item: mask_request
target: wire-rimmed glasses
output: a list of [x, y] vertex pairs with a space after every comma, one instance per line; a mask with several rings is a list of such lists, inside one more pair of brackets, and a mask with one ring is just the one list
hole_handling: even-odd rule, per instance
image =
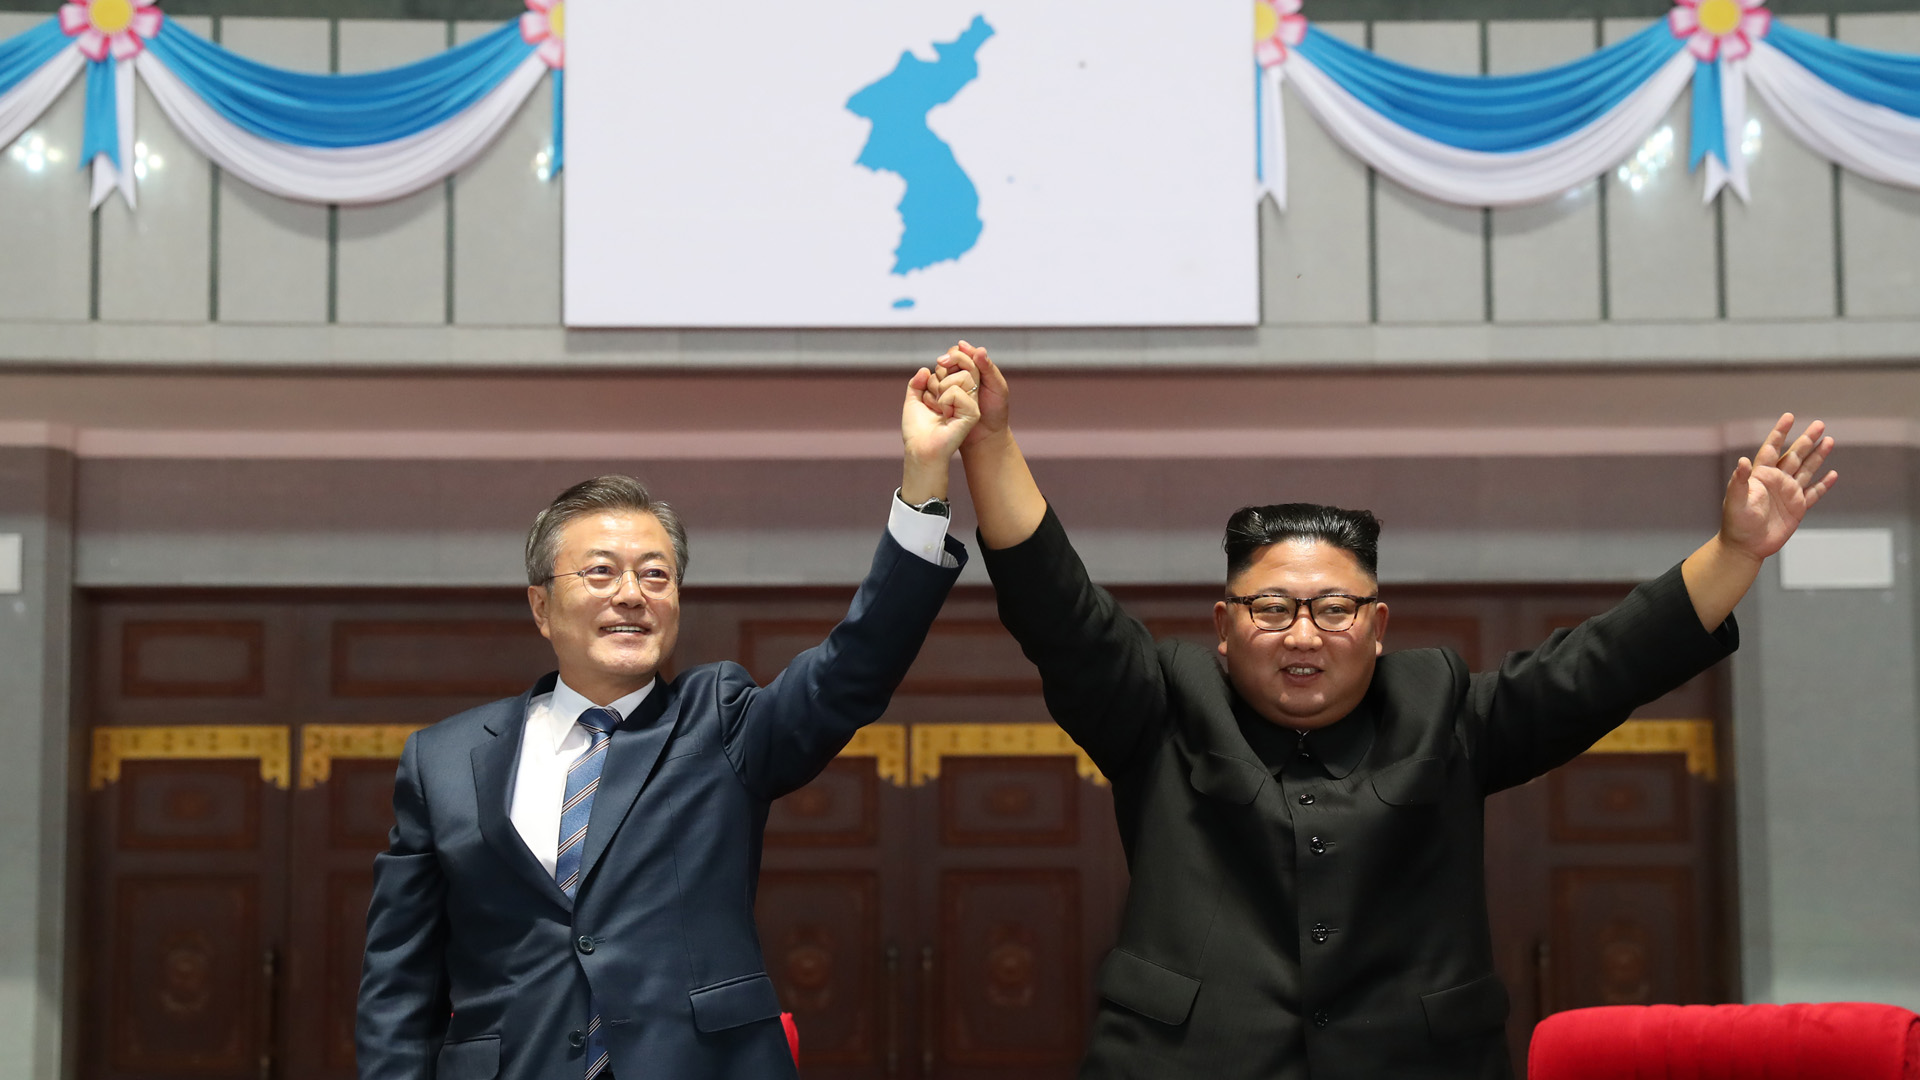
[[602, 598], [609, 598], [619, 592], [628, 576], [633, 576], [640, 591], [649, 599], [662, 599], [673, 594], [678, 585], [671, 570], [664, 566], [652, 565], [624, 570], [607, 563], [596, 563], [580, 570], [552, 575], [547, 580], [551, 583], [567, 577], [577, 578], [591, 595]]
[[1249, 596], [1227, 596], [1225, 602], [1247, 606], [1255, 628], [1264, 631], [1282, 631], [1292, 627], [1302, 607], [1307, 611], [1309, 621], [1320, 630], [1327, 632], [1341, 632], [1351, 629], [1366, 605], [1378, 602], [1379, 596], [1356, 596], [1348, 594], [1328, 594], [1304, 599], [1272, 594]]

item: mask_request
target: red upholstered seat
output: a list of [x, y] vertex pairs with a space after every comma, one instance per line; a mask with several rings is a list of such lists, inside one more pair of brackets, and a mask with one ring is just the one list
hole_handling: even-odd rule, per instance
[[1571, 1010], [1550, 1016], [1535, 1028], [1529, 1052], [1528, 1080], [1920, 1080], [1920, 1015], [1894, 1006], [1860, 1003], [1690, 1006], [1614, 1006]]

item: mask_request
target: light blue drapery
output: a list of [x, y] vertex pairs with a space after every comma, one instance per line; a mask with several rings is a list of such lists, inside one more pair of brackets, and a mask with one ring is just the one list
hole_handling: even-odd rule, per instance
[[1715, 61], [1696, 61], [1691, 89], [1689, 170], [1696, 169], [1708, 154], [1718, 157], [1723, 165], [1728, 165], [1719, 62]]
[[1920, 56], [1903, 55], [1856, 47], [1776, 22], [1765, 40], [1822, 80], [1854, 98], [1889, 108], [1908, 116], [1920, 117]]
[[307, 74], [269, 66], [238, 56], [168, 20], [147, 46], [177, 77], [228, 121], [258, 136], [290, 145], [323, 148], [366, 146], [404, 138], [443, 123], [470, 107], [497, 88], [535, 49], [523, 40], [514, 20], [478, 39], [415, 63], [386, 70], [356, 74]]
[[1310, 26], [1298, 52], [1363, 103], [1416, 134], [1459, 149], [1500, 153], [1519, 152], [1559, 141], [1592, 124], [1640, 87], [1684, 46], [1660, 21], [1627, 39], [1571, 63], [1533, 73], [1505, 76], [1466, 76], [1431, 72], [1392, 62]]
[[[116, 62], [111, 57], [98, 61], [88, 60], [83, 135], [79, 166], [83, 169], [89, 166], [99, 154], [105, 154], [116, 167], [124, 165], [119, 159], [119, 131], [116, 86]], [[126, 77], [133, 77], [129, 70]]]
[[71, 39], [60, 30], [57, 19], [50, 19], [30, 30], [0, 41], [0, 94], [5, 94], [34, 73], [70, 43]]

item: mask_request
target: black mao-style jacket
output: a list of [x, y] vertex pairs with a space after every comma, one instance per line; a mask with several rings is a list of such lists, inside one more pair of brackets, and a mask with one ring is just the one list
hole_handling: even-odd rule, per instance
[[1090, 579], [1051, 509], [1034, 536], [1013, 548], [983, 551], [1004, 622], [1042, 674], [1049, 711], [1110, 779], [1132, 879], [1118, 942], [1098, 972], [1099, 1007], [1080, 1076], [1105, 1080], [1228, 1080], [1509, 1077], [1503, 1030], [1509, 999], [1494, 970], [1483, 873], [1483, 801], [1488, 796], [1575, 758], [1632, 712], [1728, 655], [1738, 642], [1731, 619], [1711, 635], [1700, 627], [1677, 568], [1635, 590], [1615, 608], [1477, 675], [1450, 650], [1414, 650], [1381, 657], [1366, 700], [1354, 713], [1299, 740], [1294, 752], [1262, 759], [1246, 738], [1249, 717], [1211, 651], [1181, 642], [1158, 642]]

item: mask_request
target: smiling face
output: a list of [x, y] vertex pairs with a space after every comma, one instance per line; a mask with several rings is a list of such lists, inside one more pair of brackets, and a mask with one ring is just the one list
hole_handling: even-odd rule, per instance
[[671, 655], [676, 644], [680, 611], [678, 587], [668, 588], [663, 596], [649, 596], [640, 583], [653, 571], [673, 578], [676, 570], [671, 538], [652, 513], [607, 511], [587, 514], [568, 522], [561, 530], [553, 573], [567, 574], [599, 565], [633, 573], [622, 576], [613, 595], [594, 596], [579, 576], [558, 577], [546, 585], [528, 587], [528, 597], [538, 629], [552, 643], [565, 684], [602, 706], [643, 687]]
[[[1340, 633], [1318, 630], [1303, 608], [1291, 626], [1281, 631], [1259, 631], [1244, 605], [1219, 602], [1214, 611], [1220, 653], [1225, 659], [1230, 681], [1244, 700], [1268, 721], [1301, 731], [1324, 727], [1347, 716], [1367, 694], [1389, 617], [1385, 603], [1364, 605], [1354, 625]], [[1308, 598], [1334, 593], [1368, 597], [1376, 593], [1377, 584], [1350, 552], [1318, 539], [1298, 539], [1275, 543], [1261, 550], [1251, 565], [1227, 582], [1227, 593], [1242, 596], [1269, 594]]]

